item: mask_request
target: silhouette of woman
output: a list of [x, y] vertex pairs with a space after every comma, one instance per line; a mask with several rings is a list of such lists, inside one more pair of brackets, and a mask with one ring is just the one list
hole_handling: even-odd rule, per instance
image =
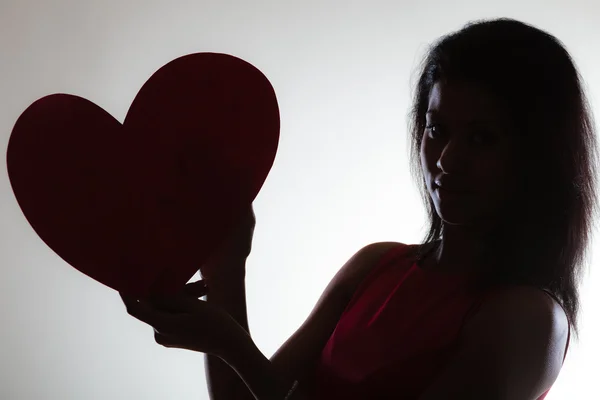
[[[546, 32], [510, 18], [472, 22], [462, 29], [440, 38], [430, 48], [422, 64], [414, 96], [409, 129], [411, 169], [428, 211], [429, 229], [423, 241], [412, 245], [395, 242], [372, 243], [359, 250], [335, 275], [306, 321], [269, 360], [254, 345], [248, 333], [244, 286], [245, 260], [250, 251], [255, 220], [253, 211], [221, 253], [201, 268], [204, 280], [186, 287], [187, 295], [154, 303], [124, 299], [131, 314], [155, 327], [157, 343], [205, 352], [210, 395], [213, 400], [244, 399], [419, 399], [497, 399], [526, 400], [543, 399], [559, 374], [568, 346], [571, 330], [577, 334], [578, 277], [586, 256], [597, 202], [595, 191], [597, 147], [592, 118], [577, 69], [561, 42]], [[169, 306], [180, 313], [164, 312]], [[199, 299], [209, 289], [206, 302]]]

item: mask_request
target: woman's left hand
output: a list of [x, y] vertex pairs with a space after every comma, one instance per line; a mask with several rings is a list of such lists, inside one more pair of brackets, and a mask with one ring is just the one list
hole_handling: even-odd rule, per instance
[[140, 300], [131, 298], [121, 294], [128, 313], [139, 320], [153, 326], [155, 333], [155, 339], [158, 344], [168, 347], [184, 349], [206, 353], [225, 359], [242, 335], [247, 335], [240, 325], [223, 310], [198, 298], [205, 295], [207, 291], [204, 281], [200, 280], [186, 285], [186, 289], [177, 295], [149, 300]]

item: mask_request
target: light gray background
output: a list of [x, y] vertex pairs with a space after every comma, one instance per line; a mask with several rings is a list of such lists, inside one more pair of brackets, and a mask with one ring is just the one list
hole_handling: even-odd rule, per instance
[[[379, 1], [170, 1], [98, 0], [88, 1], [0, 0], [0, 132], [4, 154], [12, 127], [21, 112], [37, 98], [60, 91], [88, 98], [122, 121], [135, 94], [155, 70], [173, 59], [189, 53], [207, 51], [229, 53], [252, 63], [270, 79], [278, 96], [282, 119], [280, 147], [273, 169], [255, 203], [257, 222], [253, 252], [248, 262], [247, 287], [250, 331], [267, 357], [300, 325], [335, 272], [356, 250], [372, 241], [395, 240], [413, 244], [421, 237], [425, 215], [407, 171], [406, 116], [409, 105], [412, 73], [427, 43], [473, 19], [506, 16], [528, 21], [558, 36], [566, 44], [586, 80], [594, 110], [598, 114], [600, 90], [600, 16], [596, 1], [506, 0], [495, 2], [477, 0]], [[152, 329], [128, 316], [117, 294], [67, 265], [40, 240], [23, 216], [11, 190], [4, 160], [0, 165], [0, 398], [9, 400], [208, 399], [201, 354], [164, 348], [154, 343]], [[585, 279], [581, 343], [573, 343], [563, 370], [547, 400], [600, 398], [600, 391], [594, 371], [600, 352], [598, 345], [600, 281], [594, 270]]]

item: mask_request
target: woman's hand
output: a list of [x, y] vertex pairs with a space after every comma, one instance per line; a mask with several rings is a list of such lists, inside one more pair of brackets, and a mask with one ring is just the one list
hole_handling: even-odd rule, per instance
[[208, 290], [203, 280], [187, 284], [184, 291], [173, 296], [149, 300], [140, 300], [121, 295], [129, 314], [154, 328], [156, 342], [166, 347], [178, 348], [206, 353], [224, 358], [231, 352], [235, 345], [246, 333], [228, 314], [219, 308], [197, 298], [204, 296]]
[[203, 278], [209, 281], [223, 278], [226, 280], [230, 278], [245, 275], [245, 261], [251, 251], [253, 234], [256, 223], [256, 220], [252, 205], [246, 213], [236, 228], [215, 253], [200, 267], [200, 271]]

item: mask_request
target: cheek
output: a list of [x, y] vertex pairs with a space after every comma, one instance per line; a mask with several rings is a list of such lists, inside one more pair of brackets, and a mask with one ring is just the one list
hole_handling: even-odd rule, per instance
[[428, 178], [429, 170], [428, 166], [427, 165], [426, 159], [422, 151], [421, 153], [420, 161], [421, 165], [421, 169], [423, 173], [424, 178], [426, 179]]
[[428, 146], [426, 138], [424, 136], [422, 143], [421, 142], [420, 155], [421, 167], [423, 171], [426, 178], [435, 165], [434, 156], [432, 153], [433, 149]]
[[517, 172], [511, 168], [507, 167], [502, 167], [500, 168], [480, 169], [481, 174], [479, 178], [480, 178], [484, 188], [483, 193], [485, 193], [486, 201], [489, 204], [494, 208], [502, 208], [514, 199], [517, 192], [517, 188], [519, 176]]

